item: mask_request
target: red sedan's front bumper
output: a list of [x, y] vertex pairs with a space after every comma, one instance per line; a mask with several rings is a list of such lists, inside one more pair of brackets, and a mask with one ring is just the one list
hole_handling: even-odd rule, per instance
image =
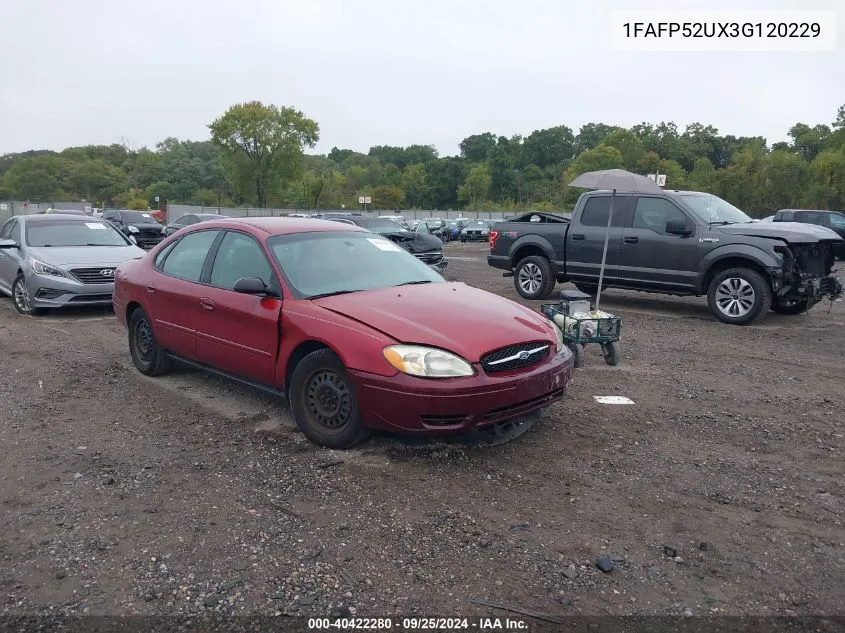
[[459, 432], [508, 420], [549, 405], [563, 396], [572, 378], [573, 357], [570, 351], [566, 351], [527, 370], [504, 373], [498, 376], [487, 374], [476, 365], [477, 376], [452, 379], [423, 379], [403, 374], [387, 377], [351, 370], [349, 374], [355, 386], [361, 412], [365, 422], [371, 428], [414, 433]]

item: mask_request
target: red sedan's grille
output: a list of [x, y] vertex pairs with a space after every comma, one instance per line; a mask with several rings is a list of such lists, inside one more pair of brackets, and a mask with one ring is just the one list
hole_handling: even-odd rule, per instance
[[529, 342], [494, 351], [482, 357], [480, 362], [484, 370], [489, 373], [494, 372], [509, 371], [523, 368], [533, 365], [549, 356], [550, 352], [550, 345], [545, 342]]

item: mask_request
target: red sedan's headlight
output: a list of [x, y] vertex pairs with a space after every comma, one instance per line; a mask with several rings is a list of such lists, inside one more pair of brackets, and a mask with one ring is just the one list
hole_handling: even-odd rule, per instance
[[392, 345], [383, 350], [384, 358], [397, 370], [413, 376], [432, 378], [447, 378], [471, 376], [475, 373], [470, 363], [456, 355], [441, 349], [416, 345]]

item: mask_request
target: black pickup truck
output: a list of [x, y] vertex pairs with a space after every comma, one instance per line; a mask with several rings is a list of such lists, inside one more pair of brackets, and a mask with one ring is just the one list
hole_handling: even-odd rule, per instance
[[[617, 195], [613, 206], [603, 287], [620, 288], [675, 295], [706, 295], [711, 312], [723, 322], [740, 325], [749, 324], [769, 311], [798, 315], [825, 298], [834, 298], [843, 292], [842, 282], [833, 275], [834, 247], [844, 240], [829, 229], [800, 223], [754, 223], [749, 216], [718, 197], [700, 192], [666, 191], [661, 195]], [[581, 290], [592, 294], [596, 291], [610, 208], [611, 192], [595, 191], [582, 194], [571, 216], [531, 212], [492, 226], [488, 264], [514, 277], [516, 291], [526, 299], [546, 299], [552, 294], [556, 282], [572, 281]]]

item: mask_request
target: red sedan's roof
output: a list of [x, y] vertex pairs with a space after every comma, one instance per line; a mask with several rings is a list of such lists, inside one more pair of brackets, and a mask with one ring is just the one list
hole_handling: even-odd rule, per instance
[[[329, 231], [362, 231], [366, 233], [366, 229], [350, 224], [318, 219], [293, 217], [246, 217], [230, 218], [209, 221], [216, 224], [231, 225], [246, 225], [258, 229], [271, 235], [291, 234], [295, 233]], [[202, 224], [207, 226], [207, 222]]]

